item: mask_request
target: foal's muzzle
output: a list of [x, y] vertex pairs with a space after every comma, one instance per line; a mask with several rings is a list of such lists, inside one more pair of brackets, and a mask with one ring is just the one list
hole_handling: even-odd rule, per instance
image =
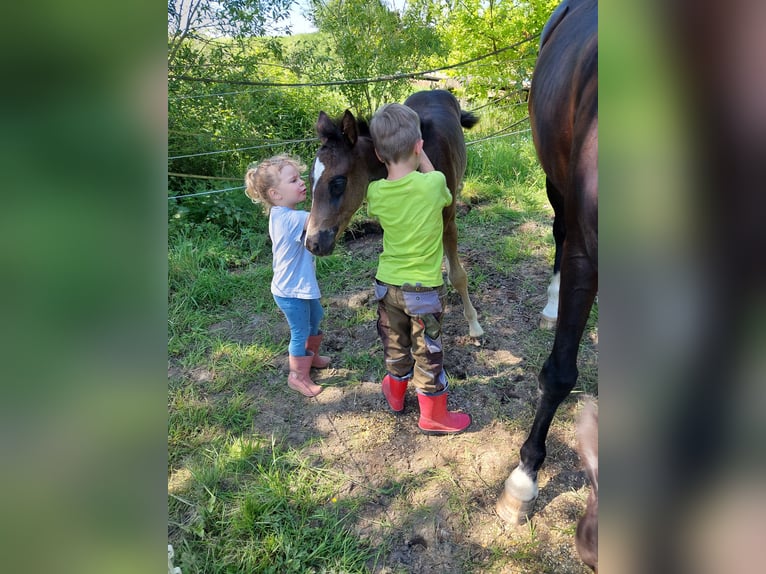
[[317, 256], [324, 256], [329, 255], [333, 252], [335, 245], [335, 240], [338, 229], [339, 228], [335, 227], [330, 229], [322, 230], [306, 237], [305, 247], [313, 254]]

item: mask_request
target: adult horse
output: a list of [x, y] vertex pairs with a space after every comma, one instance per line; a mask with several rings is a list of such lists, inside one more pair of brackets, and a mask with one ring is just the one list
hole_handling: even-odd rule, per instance
[[550, 425], [558, 407], [574, 388], [578, 375], [576, 363], [579, 345], [597, 290], [598, 279], [597, 182], [597, 0], [566, 0], [554, 12], [541, 34], [540, 50], [531, 85], [529, 107], [532, 132], [539, 160], [546, 175], [546, 189], [555, 212], [554, 229], [561, 272], [558, 317], [553, 348], [539, 375], [540, 398], [530, 432], [520, 451], [520, 462], [507, 479], [496, 508], [502, 519], [516, 524], [529, 516], [538, 493], [537, 475], [546, 455], [545, 443]]
[[[348, 109], [337, 124], [321, 111], [316, 126], [321, 145], [317, 152], [309, 177], [312, 194], [311, 213], [306, 235], [306, 246], [314, 255], [323, 256], [332, 253], [336, 242], [363, 201], [369, 182], [387, 177], [387, 170], [376, 156], [367, 123], [357, 119]], [[459, 103], [451, 93], [443, 90], [419, 91], [406, 99], [404, 104], [415, 110], [420, 117], [424, 148], [435, 169], [443, 172], [453, 200], [443, 211], [443, 243], [449, 280], [461, 296], [470, 336], [479, 337], [483, 332], [468, 293], [467, 275], [457, 255], [457, 227], [455, 219], [456, 199], [466, 167], [466, 150], [462, 128], [472, 128], [479, 120], [475, 115], [461, 109]]]

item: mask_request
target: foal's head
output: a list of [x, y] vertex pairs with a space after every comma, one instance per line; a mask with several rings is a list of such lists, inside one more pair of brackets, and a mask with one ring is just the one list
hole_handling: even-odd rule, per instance
[[310, 170], [309, 181], [312, 194], [311, 214], [306, 235], [306, 247], [314, 254], [320, 256], [332, 254], [336, 242], [363, 201], [370, 181], [383, 178], [386, 174], [385, 166], [377, 159], [367, 123], [358, 120], [347, 110], [339, 121], [333, 122], [324, 112], [320, 112], [316, 127], [321, 144]]

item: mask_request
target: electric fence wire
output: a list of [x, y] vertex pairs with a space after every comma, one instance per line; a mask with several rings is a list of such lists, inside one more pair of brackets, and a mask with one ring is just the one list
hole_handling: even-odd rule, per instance
[[[208, 94], [193, 94], [173, 96], [168, 96], [168, 101], [173, 101], [189, 99], [202, 99], [227, 96], [238, 95], [252, 94], [265, 92], [270, 90], [274, 86], [269, 85], [263, 87], [255, 88], [248, 90], [229, 91], [225, 92], [219, 92]], [[504, 61], [503, 64], [523, 62], [526, 61], [534, 61], [535, 57], [527, 57], [514, 60]], [[486, 68], [491, 66], [495, 66], [498, 64], [486, 63], [476, 64], [480, 68]], [[413, 72], [414, 75], [425, 75], [430, 72]], [[511, 93], [517, 93], [525, 90], [517, 90]], [[220, 80], [221, 83], [225, 83], [225, 80]], [[376, 78], [371, 81], [377, 81]]]
[[335, 86], [377, 83], [405, 79], [412, 79], [429, 74], [459, 67], [491, 57], [520, 46], [537, 38], [540, 34], [535, 34], [513, 44], [461, 62], [424, 71], [385, 75], [374, 78], [360, 78], [345, 80], [337, 80], [322, 82], [289, 82], [285, 83], [227, 79], [191, 77], [186, 75], [170, 75], [169, 80], [179, 80], [191, 82], [216, 83], [238, 85], [282, 87], [312, 87]]
[[[183, 76], [176, 76], [177, 79], [185, 79], [189, 81], [215, 82], [222, 83], [242, 83], [247, 85], [293, 87], [339, 85], [346, 85], [362, 83], [372, 83], [401, 78], [411, 78], [472, 63], [506, 51], [537, 38], [539, 33], [514, 44], [466, 61], [426, 71], [364, 79], [357, 79], [337, 82], [288, 84], [248, 82], [187, 78]], [[317, 140], [317, 138], [306, 138], [297, 140], [286, 140], [262, 145], [181, 155], [168, 157], [168, 160], [172, 160], [234, 152], [269, 148], [287, 144], [304, 143]], [[529, 119], [526, 117], [488, 136], [479, 139], [466, 142], [466, 146], [489, 140], [529, 132], [529, 129], [508, 133], [504, 132]], [[191, 194], [184, 194], [167, 197], [169, 200], [203, 196], [244, 189], [245, 186], [234, 187]], [[478, 110], [503, 100], [514, 94], [526, 91], [520, 90], [506, 95], [494, 101], [476, 108]], [[190, 174], [168, 174], [177, 177], [200, 177]], [[216, 94], [223, 95], [228, 93]]]
[[190, 194], [184, 194], [168, 197], [168, 200], [179, 199], [183, 199], [193, 197], [203, 196], [221, 193], [227, 192], [235, 190], [241, 190], [245, 189], [245, 186], [238, 186], [224, 189], [208, 191]]
[[[499, 138], [522, 134], [532, 130], [529, 128], [518, 131], [507, 133], [502, 132], [528, 119], [524, 118], [508, 127], [488, 136], [466, 142], [466, 147], [478, 143]], [[245, 189], [245, 185], [217, 190], [208, 191], [190, 194], [183, 194], [168, 197], [168, 200], [183, 199], [193, 197], [203, 196]], [[168, 174], [177, 177], [194, 177], [196, 176], [185, 174]], [[237, 179], [232, 177], [232, 180]]]
[[264, 88], [258, 88], [249, 90], [235, 91], [223, 92], [208, 94], [196, 94], [173, 96], [168, 96], [168, 101], [173, 101], [187, 99], [200, 99], [233, 95], [253, 94], [268, 91], [271, 89], [265, 86]]
[[302, 143], [314, 141], [318, 141], [318, 138], [305, 138], [307, 139], [291, 140], [285, 140], [257, 146], [253, 146], [226, 150], [221, 150], [191, 154], [168, 157], [167, 160], [172, 160], [195, 157], [205, 156], [226, 153], [258, 149], [262, 149], [280, 146], [280, 145]]

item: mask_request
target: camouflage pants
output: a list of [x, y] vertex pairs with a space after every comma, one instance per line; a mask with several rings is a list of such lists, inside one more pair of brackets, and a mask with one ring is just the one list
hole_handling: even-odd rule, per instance
[[378, 313], [377, 330], [383, 344], [387, 372], [398, 378], [410, 378], [418, 391], [426, 393], [436, 393], [446, 388], [446, 380], [443, 371], [443, 354], [441, 332], [443, 301], [446, 291], [445, 285], [433, 288], [405, 285], [399, 287], [375, 281], [375, 294], [378, 301]]

